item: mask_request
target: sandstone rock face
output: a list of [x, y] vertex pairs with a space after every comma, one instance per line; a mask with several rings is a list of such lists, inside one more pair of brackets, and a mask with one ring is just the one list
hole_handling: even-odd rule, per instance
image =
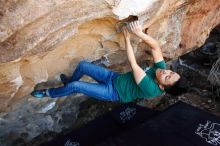
[[[126, 18], [130, 15], [137, 15], [144, 28], [148, 28], [148, 33], [159, 41], [163, 50], [165, 58], [173, 58], [200, 46], [208, 36], [210, 31], [220, 22], [219, 0], [212, 0], [208, 1], [204, 0], [199, 1], [191, 0], [172, 0], [168, 1], [160, 0], [141, 1], [127, 0], [120, 1], [116, 0], [99, 0], [95, 1], [79, 0], [67, 0], [37, 1], [31, 0], [17, 1], [6, 1], [2, 0], [0, 6], [0, 63], [0, 89], [1, 109], [5, 109], [14, 98], [20, 98], [29, 93], [37, 83], [49, 80], [54, 80], [57, 75], [61, 72], [71, 72], [75, 64], [82, 59], [95, 60], [103, 56], [114, 56], [124, 49], [122, 34], [116, 33], [114, 25], [120, 19]], [[136, 51], [137, 52], [146, 46], [141, 44], [134, 36], [133, 44]], [[125, 56], [122, 62], [126, 60], [126, 53], [121, 53]], [[114, 64], [118, 63], [114, 59]], [[110, 59], [110, 65], [113, 64]]]
[[[0, 3], [0, 111], [9, 111], [13, 109], [13, 103], [18, 103], [20, 99], [29, 98], [28, 94], [32, 91], [36, 84], [47, 81], [52, 82], [56, 82], [60, 73], [70, 74], [78, 62], [83, 59], [93, 61], [104, 57], [106, 66], [110, 67], [122, 64], [126, 65], [126, 54], [122, 34], [116, 32], [115, 25], [118, 20], [123, 19], [131, 15], [137, 15], [144, 28], [148, 28], [148, 34], [158, 40], [160, 44], [165, 57], [171, 59], [197, 48], [202, 45], [213, 28], [220, 23], [220, 0], [178, 0], [118, 0], [52, 0], [48, 1], [40, 0], [1, 0]], [[143, 61], [151, 59], [143, 49], [148, 49], [145, 44], [132, 35], [132, 44], [139, 61]], [[114, 69], [125, 71], [129, 68], [121, 66]]]

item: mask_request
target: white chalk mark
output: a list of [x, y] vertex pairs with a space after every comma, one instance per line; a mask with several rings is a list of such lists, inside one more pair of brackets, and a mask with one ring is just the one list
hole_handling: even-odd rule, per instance
[[120, 112], [120, 118], [123, 123], [125, 123], [127, 121], [131, 120], [136, 114], [136, 108], [127, 107], [124, 111]]
[[69, 141], [65, 141], [67, 142], [63, 145], [66, 146], [79, 146], [81, 145], [77, 142], [72, 142], [71, 140], [67, 140]]
[[212, 123], [211, 121], [207, 121], [205, 125], [199, 124], [197, 130], [194, 132], [198, 135], [204, 139], [205, 139], [207, 143], [214, 145], [220, 145], [220, 124], [216, 123]]
[[118, 16], [119, 16], [119, 19], [122, 19], [128, 17], [130, 15], [136, 15], [140, 14], [140, 13], [145, 11], [150, 8], [153, 4], [154, 3], [159, 0], [121, 0], [119, 4], [115, 7], [113, 9], [113, 13]]

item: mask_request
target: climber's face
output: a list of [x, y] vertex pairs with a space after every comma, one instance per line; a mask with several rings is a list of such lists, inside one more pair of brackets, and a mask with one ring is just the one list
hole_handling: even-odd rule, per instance
[[171, 86], [177, 81], [180, 79], [180, 75], [177, 73], [170, 70], [162, 69], [157, 69], [156, 72], [156, 77], [159, 83], [160, 84], [164, 86]]

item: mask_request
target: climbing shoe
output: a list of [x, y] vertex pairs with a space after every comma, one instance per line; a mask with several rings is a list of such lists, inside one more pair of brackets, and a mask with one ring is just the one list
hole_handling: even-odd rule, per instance
[[42, 89], [44, 90], [35, 90], [30, 94], [33, 96], [37, 98], [42, 98], [47, 97], [46, 89]]
[[65, 86], [67, 84], [69, 79], [68, 78], [65, 74], [60, 74], [60, 79]]

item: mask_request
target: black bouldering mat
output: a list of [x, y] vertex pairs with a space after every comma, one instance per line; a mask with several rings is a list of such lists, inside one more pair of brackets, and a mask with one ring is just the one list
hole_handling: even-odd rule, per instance
[[112, 138], [108, 138], [104, 140], [98, 144], [95, 145], [100, 146], [209, 146], [213, 145], [218, 146], [220, 145], [220, 117], [211, 114], [181, 102], [171, 107], [158, 115], [136, 127], [119, 135], [119, 136]]
[[112, 111], [112, 112], [98, 118], [79, 129], [75, 130], [70, 133], [66, 135], [57, 137], [57, 138], [50, 142], [43, 145], [64, 146], [132, 146], [213, 146], [220, 146], [220, 117], [211, 114], [181, 102], [179, 102], [161, 113], [145, 108], [141, 107], [131, 104], [126, 104]]
[[103, 116], [99, 117], [93, 121], [90, 122], [83, 127], [79, 129], [77, 129], [65, 135], [59, 136], [53, 140], [47, 143], [40, 145], [43, 146], [91, 146], [95, 145], [99, 143], [105, 139], [112, 137], [116, 137], [121, 133], [131, 129], [151, 118], [158, 114], [158, 112], [154, 110], [135, 105], [136, 104], [129, 103], [131, 104], [123, 104], [109, 113]]

